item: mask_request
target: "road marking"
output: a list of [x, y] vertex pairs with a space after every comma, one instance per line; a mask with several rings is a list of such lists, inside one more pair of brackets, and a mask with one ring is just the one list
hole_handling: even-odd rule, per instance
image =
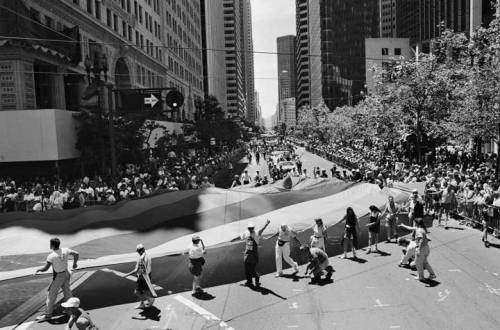
[[213, 314], [204, 309], [200, 306], [189, 300], [183, 297], [184, 296], [176, 295], [175, 299], [188, 307], [206, 319], [210, 321], [215, 321], [219, 322], [219, 326], [226, 329], [227, 330], [233, 330], [235, 329], [229, 326], [223, 321], [219, 318]]
[[498, 276], [500, 274], [496, 273], [493, 273], [494, 276]]
[[463, 272], [459, 269], [450, 269], [447, 271], [452, 272]]
[[174, 309], [171, 304], [167, 304], [166, 308], [165, 309], [166, 313], [165, 322], [161, 329], [169, 329], [169, 325], [172, 321], [177, 319], [177, 315]]
[[409, 278], [404, 279], [407, 281], [408, 281], [411, 279]]
[[440, 302], [444, 301], [450, 294], [450, 292], [447, 288], [444, 292], [444, 293], [440, 291], [438, 294], [438, 296], [441, 297], [437, 300]]
[[370, 289], [374, 289], [377, 287], [372, 286], [368, 286], [365, 288]]
[[[114, 270], [108, 268], [104, 268], [100, 270], [102, 271], [112, 273], [123, 278], [136, 282], [137, 281], [137, 277], [130, 275], [126, 277], [124, 277], [125, 273], [124, 273]], [[155, 290], [163, 290], [163, 287], [154, 284], [152, 285]]]
[[395, 326], [390, 326], [391, 329], [398, 329], [402, 327], [398, 325], [393, 325]]
[[496, 289], [492, 287], [492, 286], [488, 284], [483, 282], [483, 283], [490, 293], [495, 294], [500, 296], [500, 289]]
[[376, 307], [386, 307], [390, 305], [386, 304], [382, 304], [380, 300], [381, 299], [377, 299], [375, 300], [376, 304], [376, 305], [373, 306]]
[[297, 309], [301, 307], [296, 303], [298, 302], [294, 302], [291, 304], [293, 305], [288, 308], [293, 309]]
[[296, 325], [289, 325], [286, 327], [291, 328], [298, 328], [298, 326]]
[[302, 292], [305, 290], [299, 289], [293, 289], [294, 292]]

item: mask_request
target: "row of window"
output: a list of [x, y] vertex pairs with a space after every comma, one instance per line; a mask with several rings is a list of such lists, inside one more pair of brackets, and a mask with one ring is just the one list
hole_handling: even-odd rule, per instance
[[[381, 54], [384, 56], [388, 56], [389, 54], [389, 48], [382, 48], [381, 50]], [[400, 56], [402, 54], [401, 49], [402, 48], [394, 48], [394, 55], [396, 56]]]

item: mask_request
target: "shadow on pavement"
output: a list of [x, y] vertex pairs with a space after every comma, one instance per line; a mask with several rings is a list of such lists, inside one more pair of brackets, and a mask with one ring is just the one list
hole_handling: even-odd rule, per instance
[[[287, 298], [283, 297], [271, 290], [267, 288], [261, 286], [249, 285], [247, 287], [253, 291], [258, 292], [259, 292], [263, 295], [266, 295], [270, 294], [279, 298], [283, 300], [287, 300]], [[246, 285], [242, 284], [242, 286], [246, 286]]]
[[312, 285], [325, 286], [325, 285], [334, 283], [334, 280], [332, 279], [322, 279], [315, 281], [312, 280], [307, 284]]
[[348, 259], [358, 263], [363, 264], [367, 262], [367, 260], [359, 257], [354, 257], [356, 258], [348, 258]]
[[435, 287], [439, 285], [440, 283], [441, 285], [441, 283], [435, 280], [431, 280], [427, 279], [423, 281], [422, 282], [426, 284], [426, 287]]
[[141, 320], [145, 320], [160, 321], [160, 318], [161, 310], [154, 306], [153, 306], [146, 308], [139, 313], [142, 317], [132, 317], [132, 319]]
[[192, 295], [195, 298], [201, 300], [207, 301], [215, 299], [216, 297], [211, 294], [204, 291], [202, 292], [198, 292]]
[[292, 279], [293, 282], [297, 282], [301, 279], [306, 278], [303, 276], [301, 276], [296, 273], [292, 273], [294, 274], [284, 274], [279, 277], [281, 277], [289, 279]]
[[381, 250], [377, 250], [372, 253], [377, 254], [384, 257], [386, 256], [390, 256], [393, 255], [389, 253]]

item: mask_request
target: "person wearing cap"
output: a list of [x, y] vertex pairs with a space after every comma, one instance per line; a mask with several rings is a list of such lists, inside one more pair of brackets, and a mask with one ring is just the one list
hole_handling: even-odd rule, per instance
[[127, 277], [135, 273], [137, 280], [137, 287], [134, 292], [139, 298], [141, 302], [134, 308], [139, 309], [149, 307], [151, 307], [154, 302], [154, 296], [156, 296], [150, 280], [151, 276], [152, 267], [151, 266], [151, 258], [146, 252], [145, 248], [143, 244], [137, 244], [136, 251], [139, 255], [136, 264], [135, 268], [130, 272], [122, 276]]
[[239, 176], [240, 175], [234, 175], [234, 179], [232, 183], [231, 188], [233, 188], [237, 186], [241, 186], [241, 182]]
[[192, 294], [195, 295], [203, 291], [200, 285], [202, 272], [202, 268], [205, 263], [204, 255], [206, 254], [206, 250], [203, 242], [198, 234], [194, 234], [192, 237], [192, 242], [189, 246], [187, 251], [189, 258], [189, 270], [193, 277]]
[[323, 271], [327, 272], [325, 280], [330, 280], [334, 271], [333, 267], [329, 263], [328, 255], [322, 250], [318, 248], [311, 248], [306, 245], [300, 247], [301, 252], [305, 254], [309, 261], [304, 276], [308, 276], [309, 270], [312, 273], [311, 284], [320, 282]]
[[295, 275], [298, 271], [298, 264], [290, 256], [290, 248], [291, 240], [294, 238], [300, 247], [301, 243], [297, 238], [296, 232], [292, 230], [289, 226], [285, 224], [281, 224], [277, 233], [272, 237], [277, 236], [278, 238], [275, 247], [275, 252], [276, 266], [277, 270], [276, 277], [279, 277], [283, 275], [282, 268], [282, 260], [284, 259], [294, 270]]
[[35, 275], [41, 272], [46, 272], [51, 266], [53, 271], [53, 279], [48, 289], [48, 293], [46, 301], [46, 312], [35, 319], [38, 321], [43, 321], [51, 319], [54, 309], [54, 307], [59, 290], [62, 289], [65, 301], [72, 297], [72, 293], [70, 287], [70, 282], [71, 274], [68, 268], [68, 262], [69, 256], [73, 256], [73, 270], [78, 267], [77, 263], [79, 258], [79, 253], [68, 248], [60, 248], [60, 241], [57, 237], [50, 240], [50, 249], [53, 251], [47, 256], [46, 263], [43, 267], [36, 269]]
[[311, 237], [310, 247], [316, 247], [321, 249], [326, 252], [327, 231], [327, 227], [323, 224], [322, 218], [318, 218], [314, 220], [315, 222], [312, 229], [313, 229], [313, 234]]
[[260, 275], [257, 273], [256, 268], [259, 260], [258, 249], [258, 245], [262, 234], [269, 224], [271, 220], [267, 220], [264, 226], [257, 232], [255, 232], [255, 226], [253, 222], [249, 222], [247, 226], [247, 230], [239, 237], [246, 242], [244, 254], [244, 262], [246, 282], [245, 285], [248, 286], [252, 286], [252, 279], [255, 279], [255, 285], [260, 287]]
[[205, 175], [202, 179], [202, 181], [200, 185], [201, 188], [203, 189], [213, 187], [213, 186], [209, 181], [208, 177], [206, 176]]
[[93, 322], [90, 317], [89, 313], [84, 310], [80, 307], [80, 299], [75, 297], [71, 297], [65, 302], [60, 305], [65, 309], [70, 318], [65, 328], [67, 330], [71, 330], [74, 324], [78, 330], [98, 330], [98, 329]]

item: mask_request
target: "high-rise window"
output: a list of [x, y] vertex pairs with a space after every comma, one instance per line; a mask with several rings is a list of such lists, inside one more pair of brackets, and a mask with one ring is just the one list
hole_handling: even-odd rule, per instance
[[107, 8], [106, 11], [106, 20], [107, 26], [112, 27], [112, 21], [111, 10]]
[[122, 21], [122, 33], [123, 37], [125, 37], [126, 39], [127, 35], [127, 26], [125, 21]]
[[128, 26], [128, 40], [131, 41], [132, 41], [132, 28], [129, 24]]
[[401, 48], [395, 48], [394, 50], [394, 54], [397, 56], [400, 56], [401, 54]]
[[99, 0], [95, 0], [95, 17], [100, 20], [101, 18], [101, 1]]
[[388, 48], [382, 48], [382, 55], [385, 56], [389, 55], [388, 52]]
[[118, 32], [118, 16], [115, 14], [113, 14], [113, 27], [116, 32]]
[[92, 0], [87, 0], [87, 11], [89, 14], [93, 14], [93, 7]]

